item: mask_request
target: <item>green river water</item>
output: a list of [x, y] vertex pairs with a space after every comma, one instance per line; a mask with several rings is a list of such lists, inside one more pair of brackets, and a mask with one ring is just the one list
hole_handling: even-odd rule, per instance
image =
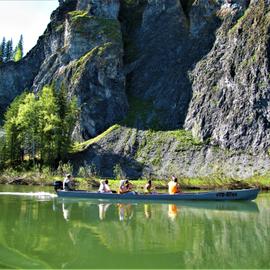
[[87, 200], [65, 199], [57, 198], [49, 188], [36, 187], [0, 186], [0, 268], [18, 268], [22, 269], [39, 268], [142, 268], [238, 268], [270, 268], [270, 194], [263, 193], [253, 202], [232, 203], [218, 202], [182, 202], [175, 204], [153, 203], [112, 203]]

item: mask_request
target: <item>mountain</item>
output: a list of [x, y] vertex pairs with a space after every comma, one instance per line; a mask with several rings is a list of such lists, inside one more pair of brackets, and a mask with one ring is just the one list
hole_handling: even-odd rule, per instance
[[37, 93], [46, 84], [55, 82], [58, 87], [63, 83], [67, 86], [70, 96], [77, 95], [82, 114], [73, 133], [74, 139], [82, 143], [77, 145], [71, 158], [76, 168], [83, 166], [93, 166], [102, 176], [111, 176], [116, 165], [129, 177], [153, 176], [162, 178], [172, 174], [191, 176], [221, 175], [246, 177], [259, 173], [267, 173], [270, 162], [268, 153], [269, 143], [269, 91], [270, 86], [269, 67], [269, 47], [270, 2], [260, 0], [70, 0], [66, 0], [52, 13], [51, 21], [35, 47], [19, 63], [8, 63], [0, 66], [0, 110], [2, 114], [14, 97], [27, 88]]

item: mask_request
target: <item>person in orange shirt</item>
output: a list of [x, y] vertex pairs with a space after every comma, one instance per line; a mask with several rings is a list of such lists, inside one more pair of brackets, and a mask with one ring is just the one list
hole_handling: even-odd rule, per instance
[[181, 189], [179, 183], [178, 184], [178, 179], [174, 176], [172, 176], [172, 180], [168, 183], [168, 190], [169, 194], [176, 194], [181, 193]]

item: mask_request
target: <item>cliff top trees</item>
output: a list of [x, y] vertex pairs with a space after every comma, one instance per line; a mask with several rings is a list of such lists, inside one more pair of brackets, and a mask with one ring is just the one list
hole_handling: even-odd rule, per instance
[[10, 61], [14, 61], [16, 62], [21, 60], [23, 56], [24, 52], [23, 51], [23, 36], [21, 35], [18, 43], [14, 50], [13, 49], [13, 43], [12, 39], [7, 41], [6, 41], [5, 37], [3, 38], [1, 43], [0, 46], [0, 64], [3, 63], [9, 62]]

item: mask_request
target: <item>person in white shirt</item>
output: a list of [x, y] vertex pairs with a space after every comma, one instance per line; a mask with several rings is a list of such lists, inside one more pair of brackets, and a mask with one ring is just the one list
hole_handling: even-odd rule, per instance
[[63, 190], [70, 191], [74, 191], [74, 182], [73, 182], [70, 174], [67, 174], [63, 182]]
[[103, 180], [100, 182], [100, 186], [98, 192], [103, 193], [112, 193], [112, 192], [108, 184], [108, 180], [106, 179], [107, 180]]

